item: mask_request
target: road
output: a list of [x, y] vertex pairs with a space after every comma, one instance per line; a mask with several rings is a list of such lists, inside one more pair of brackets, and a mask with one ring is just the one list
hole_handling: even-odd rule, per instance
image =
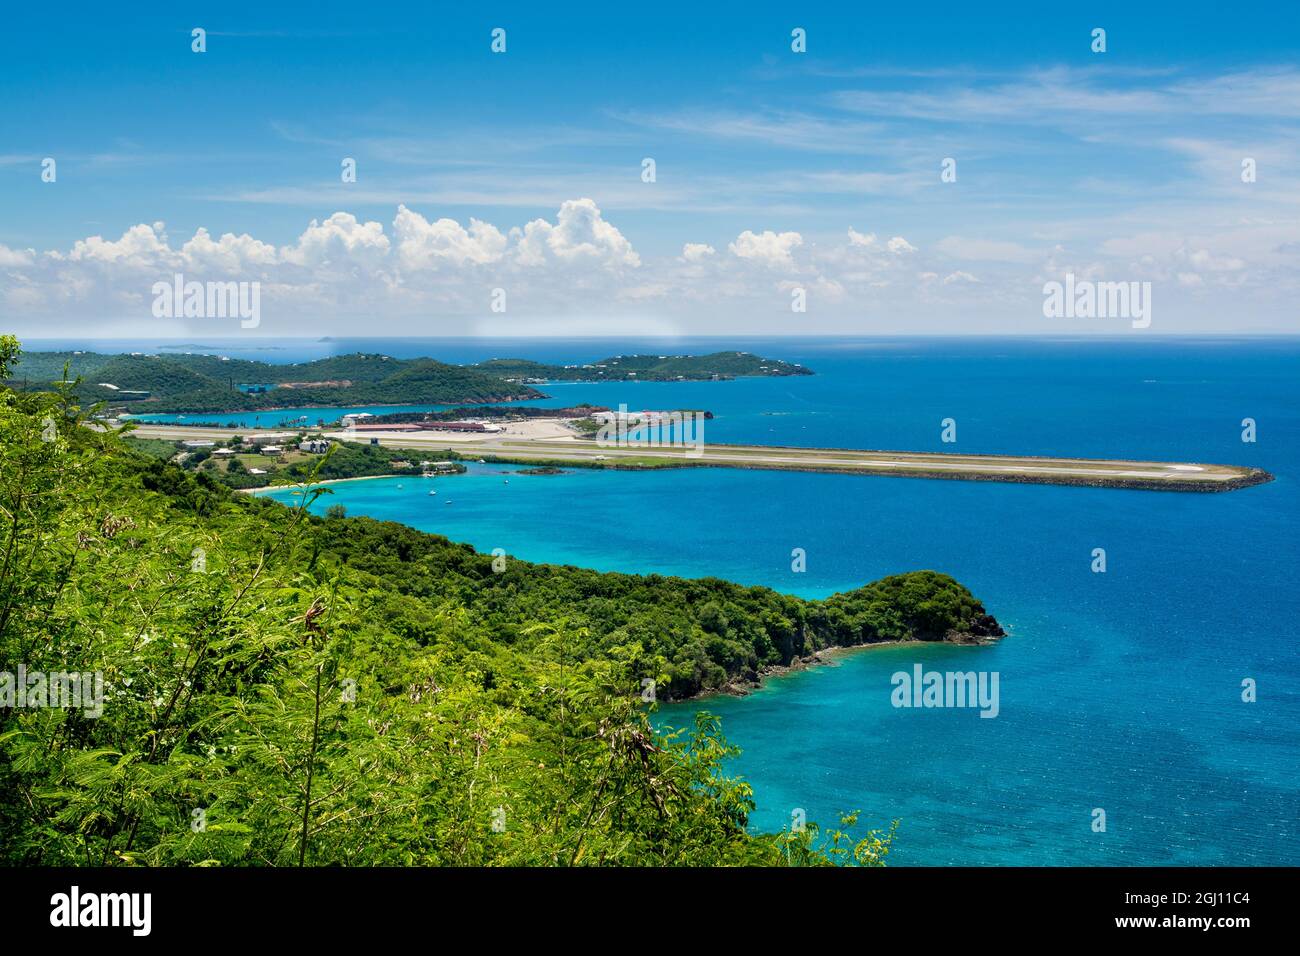
[[[382, 446], [434, 453], [452, 451], [470, 457], [489, 457], [530, 462], [547, 461], [635, 466], [680, 465], [836, 472], [858, 474], [1062, 484], [1182, 491], [1225, 491], [1269, 481], [1272, 475], [1247, 467], [1213, 464], [1020, 456], [1000, 456], [714, 444], [707, 444], [700, 450], [665, 447], [600, 447], [593, 442], [570, 439], [533, 440], [504, 437], [460, 439], [433, 432], [354, 434], [334, 431], [329, 437], [358, 441], [376, 439]], [[231, 429], [167, 425], [139, 425], [135, 435], [170, 440], [226, 440], [237, 432]], [[241, 436], [256, 434], [257, 430], [239, 429]]]

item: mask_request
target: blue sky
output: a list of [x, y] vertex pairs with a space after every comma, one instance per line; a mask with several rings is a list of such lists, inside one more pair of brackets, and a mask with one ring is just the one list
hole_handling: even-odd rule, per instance
[[[1294, 331], [1299, 235], [1300, 18], [1288, 3], [1228, 9], [1220, 4], [911, 4], [888, 10], [832, 4], [497, 5], [473, 11], [454, 4], [217, 4], [61, 5], [7, 11], [0, 41], [0, 304], [16, 329], [161, 334], [148, 289], [160, 277], [261, 281], [266, 335], [346, 331], [367, 320], [395, 334], [682, 332], [1116, 332], [1129, 322], [1045, 319], [1042, 285], [1063, 275], [1153, 283], [1153, 333]], [[506, 313], [489, 312], [489, 292], [509, 292]], [[207, 53], [192, 53], [190, 30], [207, 29]], [[342, 158], [357, 160], [357, 182], [340, 182]], [[506, 29], [506, 53], [490, 52], [492, 28]], [[807, 30], [807, 53], [791, 51], [792, 28]], [[41, 182], [43, 158], [57, 160], [57, 181]], [[956, 159], [956, 182], [940, 181], [943, 159]], [[1241, 182], [1241, 161], [1256, 160], [1257, 181]], [[1106, 52], [1091, 51], [1093, 28], [1106, 29]], [[805, 292], [806, 313], [791, 312], [793, 290]], [[656, 181], [642, 181], [645, 157], [656, 161]], [[222, 331], [196, 321], [172, 331]]]

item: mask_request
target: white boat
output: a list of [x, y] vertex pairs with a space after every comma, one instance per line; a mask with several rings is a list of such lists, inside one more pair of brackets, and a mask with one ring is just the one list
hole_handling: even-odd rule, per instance
[[436, 490], [430, 490], [428, 494], [431, 496], [435, 496], [437, 494]]

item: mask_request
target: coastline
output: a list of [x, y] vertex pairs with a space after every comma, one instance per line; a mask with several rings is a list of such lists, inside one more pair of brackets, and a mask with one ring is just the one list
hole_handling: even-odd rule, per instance
[[665, 704], [679, 705], [721, 696], [734, 697], [745, 697], [762, 688], [769, 679], [779, 679], [824, 666], [839, 666], [836, 659], [853, 653], [912, 644], [931, 645], [940, 644], [976, 647], [987, 646], [997, 643], [1002, 637], [966, 640], [923, 641], [915, 639], [879, 641], [853, 645], [836, 645], [821, 649], [804, 658], [797, 658], [787, 665], [768, 665], [759, 669], [754, 679], [736, 679], [721, 687], [704, 690], [692, 695], [664, 700]]
[[345, 478], [331, 479], [326, 479], [314, 482], [286, 484], [272, 484], [255, 488], [245, 488], [231, 489], [237, 492], [252, 494], [271, 491], [300, 488], [304, 488], [341, 483], [363, 481], [383, 478], [406, 477], [423, 477], [418, 475], [412, 476], [389, 473], [391, 474], [358, 476]]
[[[767, 680], [781, 678], [822, 666], [837, 666], [839, 658], [854, 653], [909, 644], [935, 645], [942, 644], [975, 647], [992, 645], [1009, 635], [999, 627], [999, 633], [994, 636], [950, 632], [949, 636], [939, 640], [926, 640], [916, 639], [874, 641], [850, 645], [833, 645], [819, 649], [804, 657], [796, 657], [788, 664], [774, 664], [761, 666], [752, 677], [737, 676], [721, 687], [709, 688], [687, 696], [667, 698], [663, 703], [676, 705], [721, 696], [744, 697], [762, 688]], [[279, 490], [300, 489], [324, 485], [404, 476], [389, 474], [323, 480], [317, 482], [267, 486], [259, 488], [235, 490], [250, 494]]]
[[745, 697], [758, 690], [770, 679], [778, 679], [823, 666], [836, 665], [835, 659], [847, 653], [896, 646], [912, 642], [896, 641], [881, 641], [849, 646], [835, 646], [821, 649], [804, 658], [797, 658], [787, 665], [767, 665], [759, 669], [755, 678], [734, 680], [722, 687], [708, 689], [687, 697], [673, 698], [664, 702], [676, 705], [722, 696], [731, 697]]

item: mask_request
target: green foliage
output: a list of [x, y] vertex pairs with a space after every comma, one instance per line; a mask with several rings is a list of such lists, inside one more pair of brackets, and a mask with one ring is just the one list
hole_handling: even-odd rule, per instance
[[565, 616], [581, 626], [586, 636], [577, 651], [584, 657], [607, 656], [635, 648], [641, 653], [633, 677], [656, 679], [668, 700], [757, 679], [765, 668], [788, 665], [825, 648], [901, 640], [976, 639], [1001, 634], [1001, 630], [969, 591], [949, 576], [928, 570], [895, 575], [822, 601], [805, 600], [756, 586], [747, 587], [716, 578], [688, 579], [657, 575], [630, 575], [508, 560], [503, 571], [494, 570], [490, 556], [476, 554], [472, 548], [398, 524], [359, 517], [329, 524], [320, 530], [330, 556], [385, 586], [423, 601], [448, 602], [463, 610], [474, 625], [504, 644], [529, 648], [528, 623]]
[[[780, 660], [837, 635], [845, 640], [907, 627], [935, 629], [983, 611], [951, 578], [901, 576], [827, 602], [806, 602], [721, 581], [614, 575], [515, 562], [494, 575], [489, 556], [401, 526], [308, 511], [323, 488], [306, 487], [296, 508], [233, 492], [210, 477], [133, 451], [119, 433], [90, 427], [71, 384], [49, 393], [0, 393], [0, 673], [100, 672], [105, 683], [101, 714], [70, 707], [0, 707], [0, 865], [807, 865], [883, 863], [893, 832], [851, 837], [852, 814], [832, 830], [750, 836], [751, 790], [724, 768], [734, 754], [715, 719], [702, 714], [690, 733], [659, 734], [640, 699], [640, 676], [653, 673], [690, 688], [761, 660]], [[0, 336], [0, 371], [13, 362], [17, 343]], [[317, 458], [309, 484], [330, 467]]]
[[895, 819], [888, 830], [870, 830], [863, 837], [855, 838], [852, 833], [858, 822], [859, 811], [841, 815], [837, 826], [824, 831], [814, 822], [807, 823], [801, 831], [787, 830], [773, 836], [759, 838], [764, 842], [776, 846], [788, 866], [850, 865], [876, 867], [884, 867], [900, 822]]
[[174, 441], [159, 439], [142, 438], [130, 435], [123, 439], [128, 447], [146, 456], [163, 460], [168, 460], [174, 457], [178, 452], [178, 443]]
[[[634, 647], [590, 656], [591, 634], [563, 616], [547, 615], [515, 629], [526, 650], [495, 639], [457, 602], [408, 595], [334, 554], [332, 528], [352, 526], [352, 518], [310, 519], [311, 490], [297, 509], [249, 498], [165, 462], [136, 455], [114, 434], [83, 428], [84, 416], [67, 390], [46, 396], [0, 392], [0, 548], [0, 670], [103, 672], [105, 695], [100, 717], [72, 708], [6, 708], [0, 712], [0, 861], [7, 864], [286, 865], [738, 865], [830, 860], [819, 850], [789, 852], [774, 839], [746, 835], [750, 789], [725, 774], [721, 763], [732, 754], [714, 722], [703, 721], [687, 739], [663, 739], [650, 727], [633, 675], [641, 663]], [[471, 552], [441, 543], [439, 548], [478, 560]]]
[[[278, 480], [296, 483], [305, 481], [314, 476], [316, 480], [331, 480], [402, 473], [419, 474], [420, 452], [391, 449], [382, 446], [348, 442], [332, 441], [328, 454], [321, 459], [298, 463], [279, 470], [276, 476]], [[397, 468], [394, 462], [407, 462], [408, 467]]]
[[17, 338], [11, 335], [0, 335], [0, 380], [7, 379], [10, 373], [10, 368], [14, 365], [20, 351], [20, 344]]
[[[224, 470], [211, 470], [212, 450], [204, 449], [186, 454], [177, 464], [189, 472], [204, 470], [222, 485], [241, 490], [263, 488], [272, 485], [403, 474], [418, 475], [420, 455], [411, 451], [397, 450], [374, 445], [330, 439], [328, 452], [319, 457], [308, 455], [302, 460], [285, 462], [284, 458], [260, 455], [255, 453], [224, 457]], [[157, 458], [169, 458], [179, 449], [179, 443], [127, 437], [129, 446]], [[443, 460], [454, 458], [454, 452], [439, 452], [438, 459]], [[460, 473], [467, 469], [456, 463], [449, 473]], [[298, 438], [285, 442], [291, 449], [300, 443]], [[238, 438], [227, 443], [228, 447], [239, 447]], [[249, 468], [259, 468], [265, 474], [253, 474]], [[162, 454], [163, 447], [171, 454]]]
[[[697, 356], [636, 355], [611, 357], [590, 365], [558, 366], [521, 359], [495, 359], [475, 365], [457, 366], [427, 358], [403, 359], [364, 353], [336, 356], [305, 363], [274, 364], [202, 354], [120, 355], [67, 351], [23, 354], [20, 360], [11, 359], [0, 379], [15, 388], [43, 390], [61, 379], [65, 366], [83, 380], [75, 389], [82, 404], [102, 401], [137, 414], [253, 411], [270, 408], [336, 407], [352, 405], [490, 403], [543, 396], [520, 380], [702, 380], [743, 376], [780, 376], [813, 374], [803, 366], [736, 351]], [[459, 409], [418, 416], [444, 420], [464, 416]], [[513, 418], [556, 412], [539, 409], [513, 409]], [[271, 386], [270, 391], [245, 393], [237, 385]], [[149, 393], [145, 398], [129, 392]]]
[[[163, 412], [192, 413], [257, 410], [269, 407], [283, 408], [375, 404], [493, 402], [516, 398], [541, 397], [539, 392], [478, 369], [447, 364], [428, 359], [399, 360], [387, 356], [356, 354], [297, 364], [272, 364], [246, 360], [224, 360], [214, 355], [106, 355], [84, 352], [25, 353], [5, 371], [10, 386], [43, 390], [59, 379], [65, 364], [85, 380], [75, 390], [81, 402], [104, 401], [124, 406], [135, 414]], [[236, 385], [280, 385], [262, 394], [245, 394]], [[124, 390], [150, 392], [148, 399], [123, 400]], [[104, 387], [103, 383], [117, 386], [116, 390]]]

